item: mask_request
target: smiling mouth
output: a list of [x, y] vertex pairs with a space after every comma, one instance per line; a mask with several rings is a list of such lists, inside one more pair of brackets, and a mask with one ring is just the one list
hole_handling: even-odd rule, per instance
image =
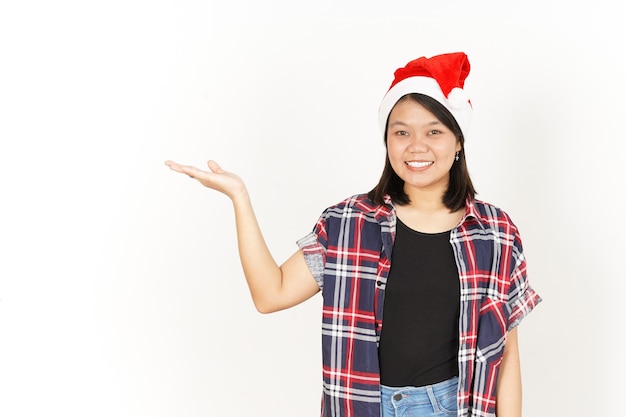
[[431, 161], [429, 162], [408, 161], [404, 163], [410, 167], [417, 168], [421, 168], [429, 166], [433, 164], [434, 162]]

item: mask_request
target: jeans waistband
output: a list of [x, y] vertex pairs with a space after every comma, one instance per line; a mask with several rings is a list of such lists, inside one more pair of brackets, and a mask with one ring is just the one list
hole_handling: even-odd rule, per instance
[[434, 384], [420, 387], [414, 387], [410, 386], [402, 387], [392, 387], [381, 385], [381, 392], [384, 396], [388, 396], [397, 400], [404, 398], [410, 397], [412, 402], [430, 402], [433, 396], [438, 397], [451, 391], [456, 389], [458, 385], [458, 377], [453, 377], [451, 379]]

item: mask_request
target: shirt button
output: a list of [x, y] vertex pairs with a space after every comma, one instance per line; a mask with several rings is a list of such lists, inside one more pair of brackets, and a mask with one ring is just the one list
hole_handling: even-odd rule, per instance
[[399, 401], [403, 398], [402, 394], [395, 394], [393, 397], [393, 398], [395, 401]]
[[381, 286], [383, 285], [382, 281], [378, 281], [377, 280], [376, 285], [380, 287]]

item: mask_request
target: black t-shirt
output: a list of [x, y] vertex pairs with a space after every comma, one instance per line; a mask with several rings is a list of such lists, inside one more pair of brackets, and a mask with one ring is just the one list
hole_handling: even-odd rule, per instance
[[450, 232], [426, 234], [411, 229], [398, 220], [390, 271], [385, 292], [383, 322], [379, 350], [382, 384], [393, 387], [430, 385], [458, 376], [458, 348], [460, 289], [459, 278], [453, 251], [449, 241]]

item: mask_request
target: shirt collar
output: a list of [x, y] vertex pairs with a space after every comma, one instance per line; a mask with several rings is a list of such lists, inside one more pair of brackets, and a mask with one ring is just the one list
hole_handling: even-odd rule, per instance
[[465, 208], [465, 213], [460, 223], [461, 224], [474, 220], [480, 227], [484, 229], [483, 221], [483, 217], [476, 206], [476, 200], [468, 196], [466, 199]]
[[[480, 213], [476, 206], [476, 200], [468, 196], [465, 203], [465, 213], [461, 220], [459, 224], [462, 224], [474, 220], [478, 223], [480, 227], [484, 229], [483, 222], [483, 217]], [[395, 205], [390, 195], [384, 194], [383, 200], [386, 206], [378, 206], [376, 211], [376, 217], [383, 216], [388, 217], [395, 212]]]
[[395, 205], [389, 195], [386, 195], [382, 198], [385, 204], [381, 205], [375, 205], [372, 207], [374, 216], [380, 224], [381, 221], [389, 221], [395, 218]]

